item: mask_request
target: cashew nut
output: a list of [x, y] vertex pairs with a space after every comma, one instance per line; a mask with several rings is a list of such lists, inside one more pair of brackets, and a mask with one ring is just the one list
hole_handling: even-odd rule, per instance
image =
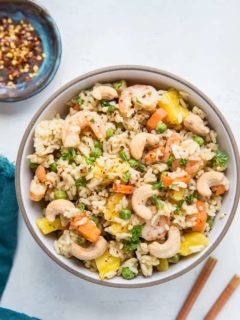
[[55, 219], [57, 215], [64, 215], [64, 213], [69, 212], [69, 210], [75, 209], [78, 210], [71, 201], [63, 199], [57, 199], [59, 200], [55, 200], [49, 203], [46, 209], [45, 215], [47, 220], [52, 223]]
[[101, 235], [98, 240], [93, 244], [86, 248], [82, 247], [74, 242], [71, 244], [70, 251], [71, 255], [75, 257], [80, 260], [92, 260], [97, 258], [103, 254], [107, 248], [107, 242]]
[[171, 226], [168, 232], [168, 238], [162, 245], [158, 242], [154, 242], [148, 245], [148, 249], [151, 255], [152, 255], [158, 258], [169, 258], [175, 255], [180, 251], [180, 247], [181, 241], [180, 232], [178, 228], [174, 226]]
[[158, 195], [159, 193], [159, 191], [158, 190], [154, 190], [152, 189], [152, 185], [146, 184], [147, 185], [140, 186], [140, 187], [135, 189], [132, 196], [132, 205], [133, 209], [138, 216], [146, 220], [147, 220], [151, 219], [153, 214], [151, 210], [146, 205], [147, 199], [154, 195]]
[[199, 116], [192, 113], [190, 113], [185, 119], [183, 123], [186, 128], [191, 131], [198, 135], [202, 136], [206, 136], [209, 132], [210, 131], [208, 127], [206, 127], [203, 121]]
[[158, 136], [155, 135], [150, 133], [142, 132], [143, 133], [138, 133], [138, 134], [134, 136], [130, 143], [130, 150], [132, 157], [136, 159], [137, 160], [141, 159], [145, 147], [148, 146], [155, 146], [159, 143], [159, 139]]
[[223, 173], [215, 171], [209, 171], [211, 172], [206, 172], [202, 174], [199, 178], [197, 182], [197, 189], [198, 191], [202, 196], [209, 197], [211, 196], [212, 192], [210, 188], [214, 186], [220, 185], [224, 185], [226, 191], [229, 187], [229, 183], [228, 180]]
[[97, 86], [96, 88], [95, 86], [92, 92], [93, 97], [98, 100], [112, 100], [118, 97], [118, 93], [117, 92], [114, 88], [107, 86]]

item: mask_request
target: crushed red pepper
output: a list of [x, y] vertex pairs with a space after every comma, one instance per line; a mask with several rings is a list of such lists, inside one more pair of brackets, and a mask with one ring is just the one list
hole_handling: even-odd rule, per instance
[[10, 18], [5, 17], [0, 20], [0, 85], [14, 86], [19, 83], [30, 81], [35, 76], [36, 76], [43, 61], [46, 56], [43, 52], [41, 40], [33, 26], [26, 20], [22, 20], [18, 22], [15, 22]]

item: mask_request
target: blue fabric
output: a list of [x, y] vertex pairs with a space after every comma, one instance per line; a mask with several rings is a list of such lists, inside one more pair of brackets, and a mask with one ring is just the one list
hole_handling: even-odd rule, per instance
[[9, 275], [12, 265], [17, 242], [17, 222], [18, 206], [16, 197], [15, 186], [15, 170], [14, 165], [9, 162], [6, 158], [0, 156], [0, 297], [1, 297]]
[[[12, 266], [14, 254], [16, 249], [17, 241], [18, 206], [16, 197], [15, 184], [15, 169], [14, 165], [9, 162], [5, 157], [0, 156], [0, 299], [4, 289]], [[24, 314], [3, 308], [0, 308], [0, 320], [39, 320], [39, 319], [30, 317]]]

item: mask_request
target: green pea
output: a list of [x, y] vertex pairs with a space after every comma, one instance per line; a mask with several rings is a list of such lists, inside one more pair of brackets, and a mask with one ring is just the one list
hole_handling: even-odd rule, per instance
[[129, 280], [130, 280], [136, 277], [136, 274], [129, 269], [128, 267], [125, 267], [122, 269], [122, 273], [121, 274], [124, 279]]
[[84, 178], [80, 178], [76, 180], [76, 186], [79, 187], [85, 187], [87, 183], [87, 180]]
[[29, 166], [31, 171], [32, 171], [34, 174], [38, 166], [38, 164], [31, 162], [30, 162]]
[[81, 210], [82, 211], [86, 210], [85, 209], [85, 205], [81, 203], [80, 202], [77, 206], [77, 208]]
[[204, 143], [204, 139], [202, 137], [198, 136], [194, 136], [193, 139], [195, 142], [199, 144], [199, 146], [202, 146]]
[[161, 134], [162, 133], [166, 131], [167, 129], [167, 125], [165, 123], [161, 122], [159, 122], [156, 127], [155, 129], [157, 133]]
[[107, 128], [106, 135], [107, 139], [108, 139], [113, 136], [114, 131], [112, 130], [114, 129], [110, 128], [108, 130]]
[[120, 218], [124, 220], [129, 220], [132, 214], [131, 210], [127, 209], [122, 209], [119, 213]]
[[125, 151], [123, 150], [122, 149], [119, 153], [120, 158], [124, 161], [127, 161], [128, 159], [128, 157]]
[[55, 191], [54, 194], [54, 198], [55, 200], [62, 199], [67, 199], [67, 195], [65, 191], [57, 190], [59, 191]]
[[115, 106], [111, 105], [109, 105], [107, 111], [107, 112], [111, 113], [115, 111]]
[[96, 158], [100, 157], [102, 154], [102, 150], [100, 148], [96, 147], [92, 150], [92, 151], [90, 155], [91, 157]]
[[163, 258], [165, 259], [160, 259], [160, 262], [158, 266], [157, 265], [157, 270], [161, 272], [164, 272], [168, 270], [169, 268], [169, 266], [168, 259]]
[[55, 172], [56, 174], [57, 170], [57, 164], [58, 163], [54, 162], [50, 164], [50, 171]]

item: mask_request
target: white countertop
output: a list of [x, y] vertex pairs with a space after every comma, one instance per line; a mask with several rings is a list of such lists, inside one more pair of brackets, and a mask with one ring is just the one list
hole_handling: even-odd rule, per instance
[[[0, 104], [0, 153], [15, 161], [19, 143], [26, 127], [33, 115], [47, 98], [62, 85], [77, 76], [100, 67], [119, 64], [139, 64], [152, 66], [167, 70], [181, 76], [196, 85], [216, 103], [230, 124], [236, 139], [240, 141], [240, 21], [239, 17], [240, 5], [239, 0], [217, 1], [199, 0], [195, 1], [121, 0], [92, 1], [39, 0], [50, 12], [58, 24], [62, 36], [63, 54], [60, 68], [53, 82], [42, 92], [29, 100], [14, 104]], [[1, 305], [10, 308], [36, 316], [44, 320], [82, 319], [87, 320], [110, 320], [114, 319], [149, 320], [157, 318], [164, 320], [173, 319], [183, 302], [187, 293], [197, 276], [201, 266], [172, 282], [146, 289], [117, 289], [97, 286], [77, 278], [59, 267], [43, 253], [34, 241], [20, 217], [19, 232], [19, 242], [14, 265]], [[240, 217], [238, 213], [233, 224], [225, 238], [214, 253], [219, 261], [210, 279], [189, 316], [190, 320], [201, 319], [234, 273], [240, 273]], [[233, 296], [220, 315], [219, 319], [240, 319], [239, 301], [240, 288]]]

